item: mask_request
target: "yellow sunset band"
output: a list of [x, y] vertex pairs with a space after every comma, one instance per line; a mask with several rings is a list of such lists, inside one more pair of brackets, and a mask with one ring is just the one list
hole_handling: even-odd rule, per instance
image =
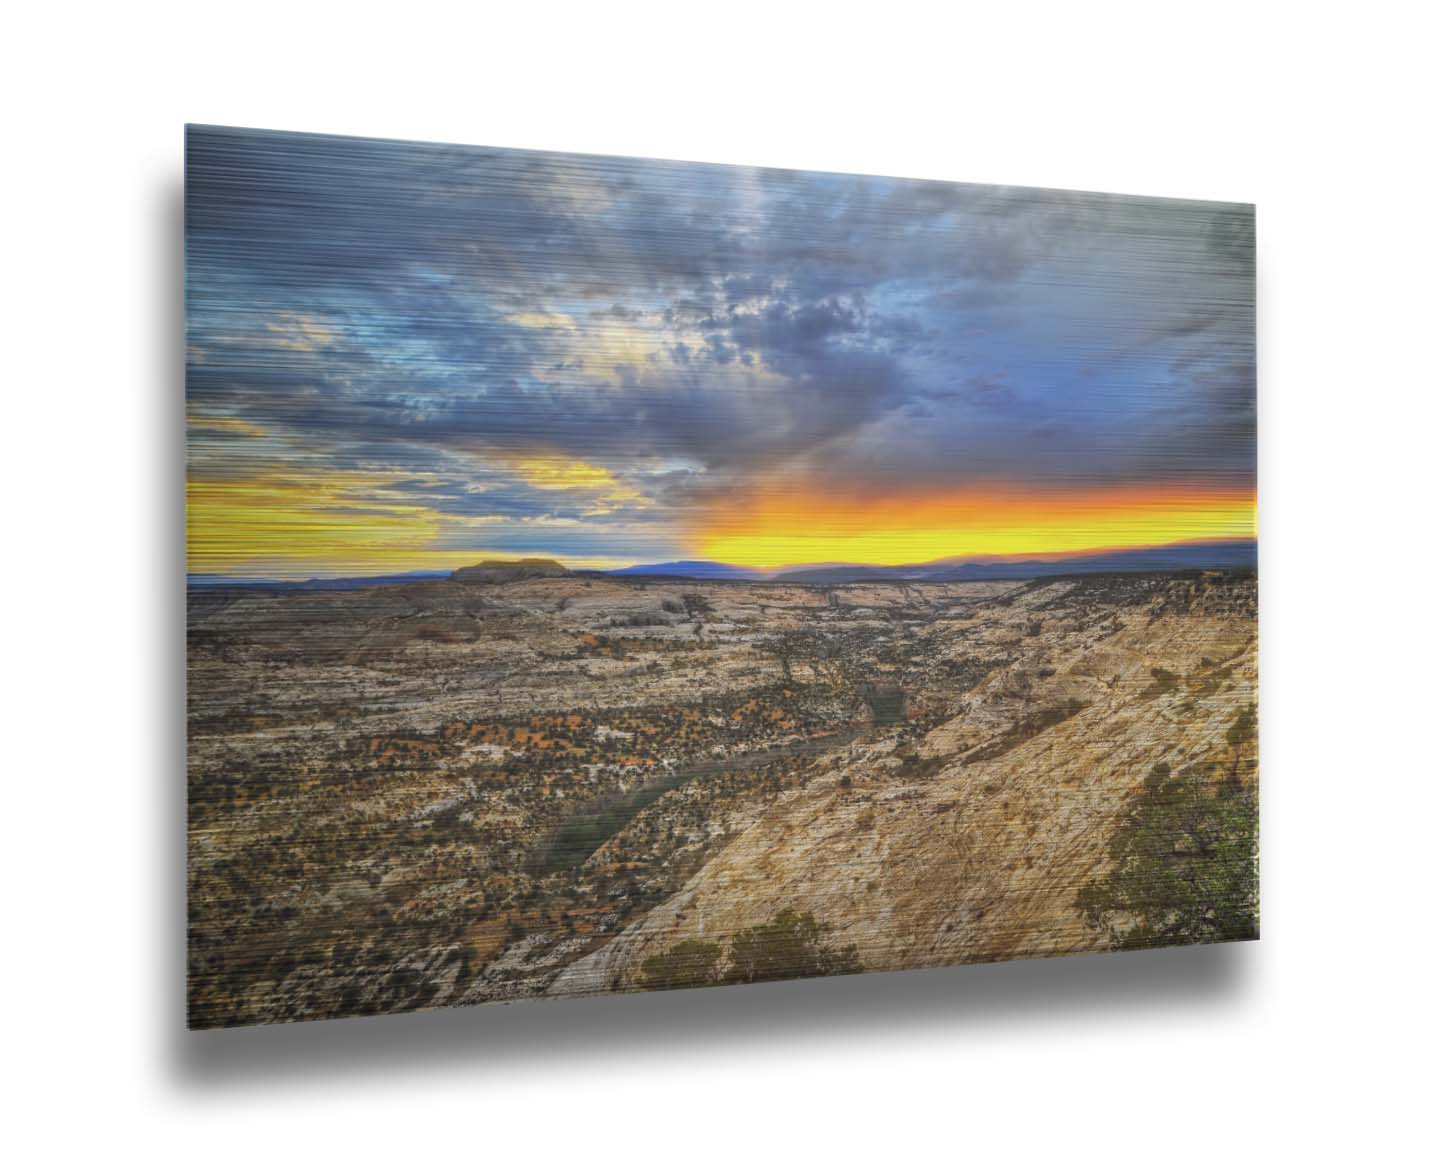
[[787, 492], [709, 511], [694, 538], [695, 551], [707, 560], [763, 568], [802, 564], [851, 563], [886, 565], [918, 564], [949, 557], [1030, 557], [1157, 546], [1195, 540], [1247, 539], [1256, 531], [1256, 501], [1254, 492], [1124, 489], [1077, 493], [1008, 493], [999, 491], [877, 500], [831, 499]]
[[[237, 476], [216, 477], [192, 476], [187, 483], [187, 570], [194, 573], [272, 577], [319, 575], [379, 575], [418, 569], [437, 570], [514, 556], [509, 551], [483, 548], [460, 549], [442, 544], [442, 533], [472, 533], [483, 538], [487, 517], [449, 514], [400, 487], [427, 477], [403, 471], [353, 471], [291, 467]], [[559, 455], [509, 456], [498, 462], [533, 490], [584, 493], [596, 515], [615, 504], [639, 504], [644, 498], [603, 467]], [[600, 568], [624, 565], [624, 558], [596, 555], [556, 558], [574, 565]]]
[[[728, 504], [700, 508], [682, 550], [692, 557], [764, 569], [824, 563], [917, 564], [950, 557], [1031, 557], [1156, 546], [1195, 540], [1246, 539], [1255, 536], [1255, 494], [1251, 491], [1124, 487], [1071, 491], [969, 491], [886, 497], [821, 495], [786, 486], [756, 489]], [[457, 535], [483, 540], [485, 517], [453, 516], [400, 493], [394, 485], [410, 474], [293, 469], [240, 478], [192, 478], [187, 487], [187, 555], [189, 571], [247, 575], [380, 574], [415, 569], [440, 569], [513, 556], [507, 550], [454, 548]], [[621, 503], [637, 496], [604, 469], [542, 457], [514, 461], [511, 466], [533, 488], [593, 491]], [[611, 568], [627, 561], [599, 555], [558, 557], [573, 566]]]

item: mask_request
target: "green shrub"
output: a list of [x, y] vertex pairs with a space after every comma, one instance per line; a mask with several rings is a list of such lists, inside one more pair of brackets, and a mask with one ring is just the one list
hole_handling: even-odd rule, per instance
[[727, 983], [748, 983], [796, 977], [830, 975], [862, 971], [855, 945], [834, 949], [823, 945], [822, 938], [829, 928], [816, 921], [811, 913], [798, 914], [792, 910], [784, 910], [768, 922], [738, 931], [732, 938], [730, 963], [725, 975]]
[[722, 962], [725, 950], [720, 943], [695, 939], [685, 940], [665, 952], [645, 958], [641, 966], [640, 985], [652, 989], [690, 988], [726, 983], [748, 983], [798, 977], [854, 973], [862, 970], [855, 945], [832, 949], [822, 942], [828, 928], [809, 913], [799, 914], [787, 908], [771, 920], [736, 932], [730, 940], [728, 965]]
[[1113, 836], [1108, 850], [1115, 867], [1107, 879], [1084, 886], [1076, 903], [1090, 927], [1103, 932], [1114, 948], [1135, 948], [1210, 941], [1252, 939], [1258, 937], [1258, 812], [1254, 791], [1205, 767], [1195, 766], [1174, 773], [1164, 764], [1153, 769]]
[[1153, 681], [1140, 693], [1143, 699], [1153, 699], [1172, 691], [1180, 684], [1180, 677], [1175, 673], [1162, 667], [1152, 667], [1150, 673]]
[[693, 939], [681, 942], [665, 953], [649, 957], [643, 962], [641, 982], [646, 988], [657, 989], [692, 988], [715, 984], [720, 981], [721, 946], [717, 943]]

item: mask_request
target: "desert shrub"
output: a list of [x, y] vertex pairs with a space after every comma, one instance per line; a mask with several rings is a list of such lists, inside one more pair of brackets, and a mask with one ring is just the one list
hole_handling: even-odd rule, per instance
[[892, 770], [892, 775], [906, 779], [930, 779], [938, 775], [946, 766], [948, 762], [944, 756], [926, 757], [907, 755], [901, 758], [900, 765]]
[[872, 714], [874, 721], [877, 725], [891, 725], [900, 723], [905, 717], [906, 696], [904, 691], [899, 685], [886, 683], [870, 683], [863, 688], [863, 697]]
[[646, 958], [641, 966], [639, 984], [650, 989], [692, 988], [724, 983], [749, 983], [798, 977], [854, 973], [862, 970], [854, 944], [840, 948], [827, 947], [823, 939], [829, 928], [809, 913], [799, 914], [789, 908], [777, 914], [772, 920], [737, 931], [729, 940], [729, 962], [725, 962], [725, 949], [720, 943], [695, 939], [682, 941], [668, 951]]
[[426, 623], [418, 626], [413, 634], [416, 640], [428, 640], [443, 643], [462, 643], [462, 638], [450, 630], [436, 624]]
[[730, 962], [725, 975], [727, 983], [748, 983], [796, 977], [830, 975], [862, 971], [854, 944], [837, 949], [824, 945], [823, 938], [829, 929], [808, 913], [799, 914], [788, 909], [778, 913], [771, 921], [736, 932], [732, 938]]
[[626, 628], [665, 626], [674, 622], [666, 611], [656, 610], [644, 610], [627, 614], [612, 621], [615, 626]]
[[1087, 923], [1118, 949], [1213, 941], [1247, 939], [1258, 937], [1258, 812], [1254, 791], [1199, 765], [1173, 773], [1162, 764], [1153, 769], [1113, 836], [1108, 849], [1114, 866], [1108, 878], [1085, 885], [1076, 902]]
[[1142, 697], [1146, 699], [1153, 699], [1174, 689], [1179, 683], [1179, 678], [1177, 674], [1162, 667], [1153, 667], [1150, 671], [1152, 680], [1142, 693]]
[[642, 965], [641, 980], [645, 987], [653, 989], [693, 988], [719, 983], [722, 947], [716, 943], [693, 939], [683, 941], [664, 953], [648, 957]]
[[1240, 748], [1257, 738], [1257, 716], [1256, 707], [1252, 704], [1242, 711], [1226, 732], [1226, 741], [1238, 760]]
[[705, 616], [709, 614], [711, 608], [709, 600], [703, 594], [686, 592], [682, 597], [683, 605], [688, 614]]

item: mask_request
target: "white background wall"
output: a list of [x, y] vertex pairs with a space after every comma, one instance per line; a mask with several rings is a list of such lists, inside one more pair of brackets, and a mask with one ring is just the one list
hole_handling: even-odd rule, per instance
[[[3, 749], [6, 1125], [12, 1147], [97, 1143], [132, 1132], [148, 1147], [616, 1147], [1005, 1146], [1408, 1144], [1433, 1137], [1436, 774], [1435, 473], [1437, 286], [1435, 29], [1423, 5], [1100, 4], [924, 6], [901, 3], [626, 5], [369, 3], [314, 7], [291, 3], [18, 6], [5, 17], [4, 420], [6, 722]], [[560, 1004], [521, 1005], [186, 1037], [181, 1030], [183, 709], [180, 272], [181, 127], [184, 120], [1258, 202], [1260, 244], [1264, 939], [1253, 945]]]

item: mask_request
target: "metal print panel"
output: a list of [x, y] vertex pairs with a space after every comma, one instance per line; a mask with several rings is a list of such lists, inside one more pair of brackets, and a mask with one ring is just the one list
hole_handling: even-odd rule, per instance
[[309, 1019], [514, 999], [724, 984], [1257, 936], [1254, 212], [1242, 205], [193, 127], [186, 152], [189, 1021], [194, 1028]]

